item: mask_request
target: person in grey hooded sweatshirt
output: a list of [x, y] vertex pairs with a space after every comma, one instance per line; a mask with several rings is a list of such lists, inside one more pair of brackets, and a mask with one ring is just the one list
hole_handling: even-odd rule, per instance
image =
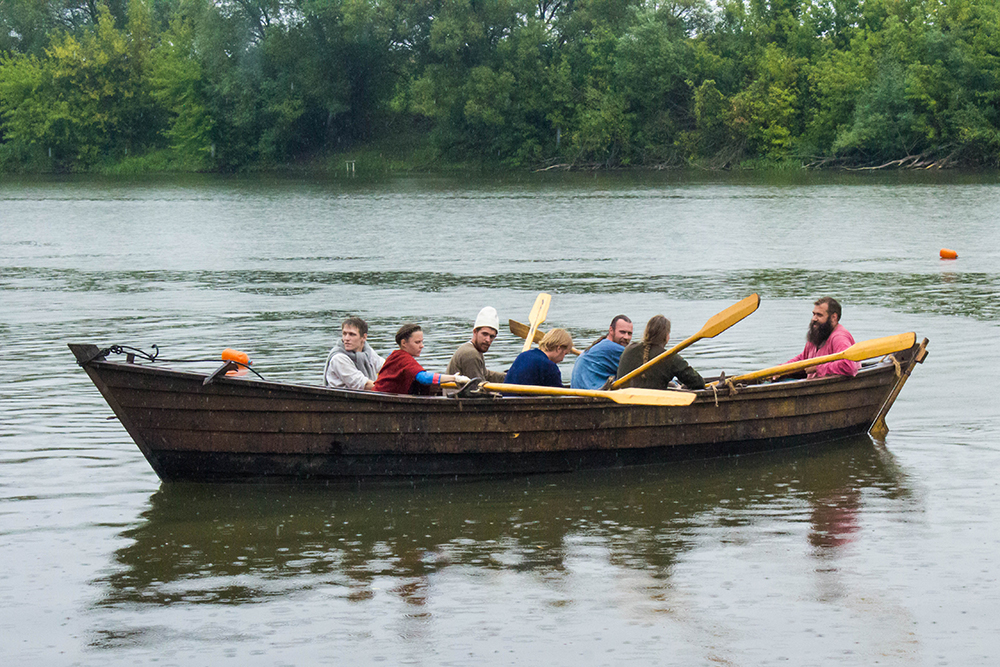
[[359, 390], [373, 390], [376, 377], [385, 360], [376, 353], [367, 342], [368, 324], [359, 317], [348, 317], [342, 324], [341, 340], [329, 353], [324, 373], [324, 383], [326, 387]]

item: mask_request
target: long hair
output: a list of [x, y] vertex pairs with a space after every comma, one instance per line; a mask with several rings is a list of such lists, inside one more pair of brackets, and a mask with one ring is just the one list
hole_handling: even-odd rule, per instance
[[642, 340], [643, 348], [643, 364], [649, 360], [650, 349], [654, 346], [661, 347], [665, 347], [666, 343], [669, 338], [671, 327], [670, 321], [663, 314], [659, 314], [654, 316], [648, 321], [644, 330]]

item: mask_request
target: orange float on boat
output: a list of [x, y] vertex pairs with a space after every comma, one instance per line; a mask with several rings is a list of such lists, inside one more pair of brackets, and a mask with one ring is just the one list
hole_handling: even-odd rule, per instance
[[245, 375], [247, 371], [247, 368], [251, 363], [247, 354], [243, 352], [230, 348], [226, 348], [222, 353], [221, 358], [225, 361], [234, 361], [240, 363], [241, 367], [236, 371], [231, 370], [226, 373], [227, 376], [237, 375], [238, 376]]
[[940, 249], [940, 257], [943, 259], [952, 260], [957, 259], [958, 256], [956, 251], [945, 248]]

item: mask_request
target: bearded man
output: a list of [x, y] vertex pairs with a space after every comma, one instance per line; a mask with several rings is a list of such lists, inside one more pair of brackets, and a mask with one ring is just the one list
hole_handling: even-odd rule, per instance
[[[839, 353], [856, 343], [849, 331], [840, 324], [842, 312], [841, 305], [832, 297], [823, 297], [815, 302], [803, 352], [785, 363], [789, 363]], [[859, 368], [859, 363], [844, 359], [819, 365], [809, 369], [805, 377], [812, 378], [834, 375], [856, 376]]]
[[505, 372], [493, 371], [486, 369], [484, 355], [489, 349], [498, 334], [499, 326], [499, 318], [495, 308], [487, 306], [480, 311], [475, 321], [471, 340], [461, 345], [452, 356], [445, 372], [449, 374], [458, 374], [471, 378], [479, 378], [491, 382], [504, 382]]

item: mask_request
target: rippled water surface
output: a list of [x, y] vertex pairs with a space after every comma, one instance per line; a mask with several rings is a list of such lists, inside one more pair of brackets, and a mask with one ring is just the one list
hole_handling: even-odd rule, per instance
[[[505, 180], [416, 177], [385, 181], [215, 177], [121, 182], [86, 178], [6, 180], [0, 184], [0, 623], [5, 665], [373, 664], [718, 665], [993, 665], [1000, 650], [1000, 482], [1000, 404], [995, 387], [1000, 306], [1000, 178], [950, 173], [789, 176], [563, 175]], [[674, 341], [692, 335], [714, 314], [754, 291], [763, 298], [759, 311], [722, 335], [695, 344], [683, 354], [704, 375], [748, 371], [782, 362], [800, 350], [813, 299], [831, 293], [844, 303], [844, 323], [858, 340], [909, 331], [930, 339], [928, 362], [917, 368], [890, 414], [885, 443], [864, 438], [738, 459], [503, 480], [357, 486], [161, 484], [65, 346], [73, 341], [158, 348], [169, 359], [216, 359], [224, 347], [244, 349], [267, 379], [317, 384], [342, 317], [360, 313], [372, 326], [370, 341], [385, 354], [400, 323], [419, 320], [426, 330], [425, 368], [442, 368], [484, 304], [524, 322], [539, 290], [554, 295], [546, 326], [568, 327], [579, 346], [598, 335], [619, 311], [641, 324], [661, 311], [673, 321]], [[519, 341], [503, 331], [486, 357], [490, 367], [504, 368], [519, 352]], [[942, 246], [959, 251], [956, 262], [937, 259]]]

